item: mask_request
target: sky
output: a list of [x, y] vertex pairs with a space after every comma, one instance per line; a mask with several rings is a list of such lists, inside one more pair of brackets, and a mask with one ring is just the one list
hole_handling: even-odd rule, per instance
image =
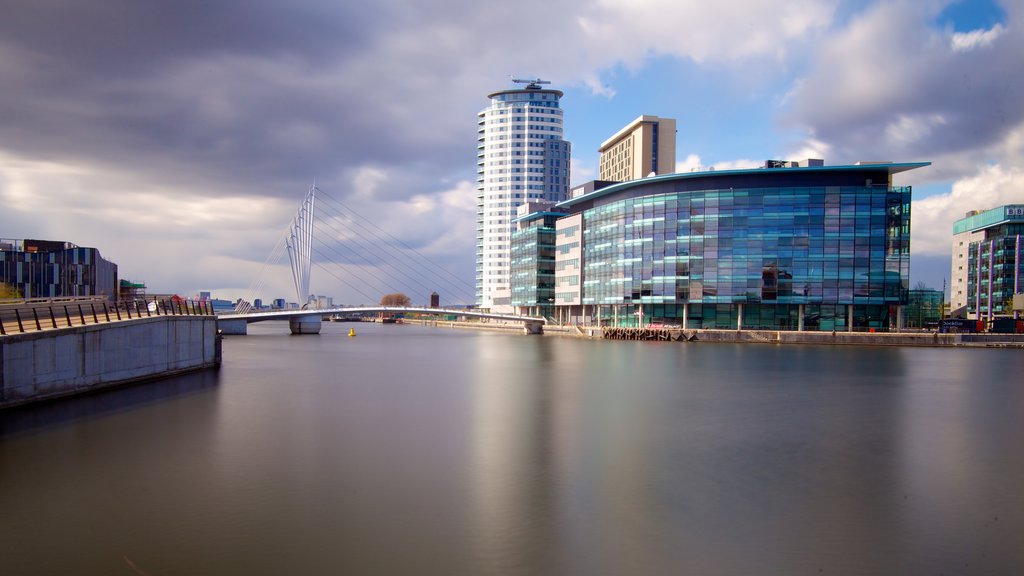
[[575, 185], [597, 177], [598, 144], [638, 115], [647, 114], [677, 119], [677, 171], [754, 167], [769, 159], [822, 158], [835, 165], [871, 159], [933, 164], [895, 177], [897, 185], [913, 185], [911, 284], [940, 288], [949, 275], [952, 222], [968, 211], [1024, 201], [1024, 0], [737, 0], [714, 3], [691, 0], [352, 1], [180, 0], [172, 3], [123, 0], [0, 0], [0, 238], [61, 240], [95, 248], [119, 266], [119, 277], [145, 282], [150, 292], [194, 295], [206, 290], [221, 298], [297, 298], [280, 242], [312, 183], [337, 202], [323, 204], [337, 225], [318, 228], [311, 290], [350, 304], [374, 302], [379, 292], [406, 291], [415, 303], [426, 303], [436, 271], [414, 287], [369, 275], [375, 267], [410, 270], [356, 253], [344, 221], [358, 214], [386, 234], [401, 256], [434, 267], [462, 285], [438, 283], [442, 303], [469, 303], [474, 275], [476, 114], [488, 105], [487, 93], [513, 87], [509, 77], [540, 77], [564, 92], [565, 138], [573, 144], [572, 180]]

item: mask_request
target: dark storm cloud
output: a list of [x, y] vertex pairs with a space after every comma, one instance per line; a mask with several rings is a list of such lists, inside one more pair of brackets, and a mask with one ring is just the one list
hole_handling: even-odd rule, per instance
[[347, 6], [335, 3], [299, 1], [289, 2], [208, 1], [140, 2], [125, 0], [94, 0], [90, 2], [35, 0], [6, 6], [0, 29], [5, 39], [39, 54], [72, 62], [86, 71], [136, 75], [171, 59], [220, 51], [258, 54], [293, 53], [311, 60], [334, 58], [339, 47], [339, 39], [352, 44], [365, 44], [372, 32], [368, 24], [387, 11], [378, 3], [353, 3]]
[[[472, 158], [474, 126], [457, 107], [451, 119], [463, 116], [462, 131], [437, 129], [450, 113], [434, 105], [425, 116], [416, 106], [417, 70], [422, 70], [414, 59], [399, 60], [387, 45], [418, 17], [417, 12], [386, 3], [277, 2], [35, 2], [7, 6], [0, 21], [0, 116], [0, 147], [24, 155], [88, 163], [148, 173], [169, 183], [194, 184], [227, 176], [250, 193], [260, 194], [313, 179], [346, 179], [350, 168], [369, 163], [411, 167], [432, 178], [459, 169], [452, 160]], [[432, 64], [438, 76], [449, 72]], [[419, 55], [429, 62], [429, 51]]]

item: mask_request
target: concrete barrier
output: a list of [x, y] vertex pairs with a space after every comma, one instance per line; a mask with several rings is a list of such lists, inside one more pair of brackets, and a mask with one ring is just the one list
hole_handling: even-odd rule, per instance
[[0, 337], [0, 409], [36, 401], [77, 394], [117, 385], [217, 366], [220, 362], [220, 349], [214, 316], [162, 316], [119, 322], [115, 322]]

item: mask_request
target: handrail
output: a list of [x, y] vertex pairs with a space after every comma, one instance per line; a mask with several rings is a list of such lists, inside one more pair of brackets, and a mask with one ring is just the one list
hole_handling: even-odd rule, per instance
[[0, 336], [63, 329], [82, 326], [133, 320], [163, 315], [188, 316], [215, 316], [210, 302], [202, 300], [166, 299], [135, 299], [112, 303], [104, 298], [83, 298], [41, 299], [34, 302], [19, 299], [18, 304], [4, 303], [0, 307]]

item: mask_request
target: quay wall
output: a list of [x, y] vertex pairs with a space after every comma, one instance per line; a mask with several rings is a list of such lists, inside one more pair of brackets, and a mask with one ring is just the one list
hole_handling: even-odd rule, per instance
[[217, 334], [215, 316], [160, 316], [6, 336], [0, 337], [0, 409], [37, 401], [84, 393], [104, 388], [217, 366], [220, 362], [220, 346]]
[[[800, 344], [835, 345], [968, 347], [976, 346], [1024, 348], [1024, 335], [1014, 334], [962, 334], [927, 332], [874, 333], [866, 332], [744, 330], [625, 328], [612, 329], [594, 326], [556, 325], [548, 324], [543, 327], [544, 334], [572, 336], [584, 338], [659, 341], [694, 342]], [[468, 322], [422, 319], [405, 319], [406, 322], [438, 327], [517, 332], [522, 332], [522, 325], [518, 323]]]

